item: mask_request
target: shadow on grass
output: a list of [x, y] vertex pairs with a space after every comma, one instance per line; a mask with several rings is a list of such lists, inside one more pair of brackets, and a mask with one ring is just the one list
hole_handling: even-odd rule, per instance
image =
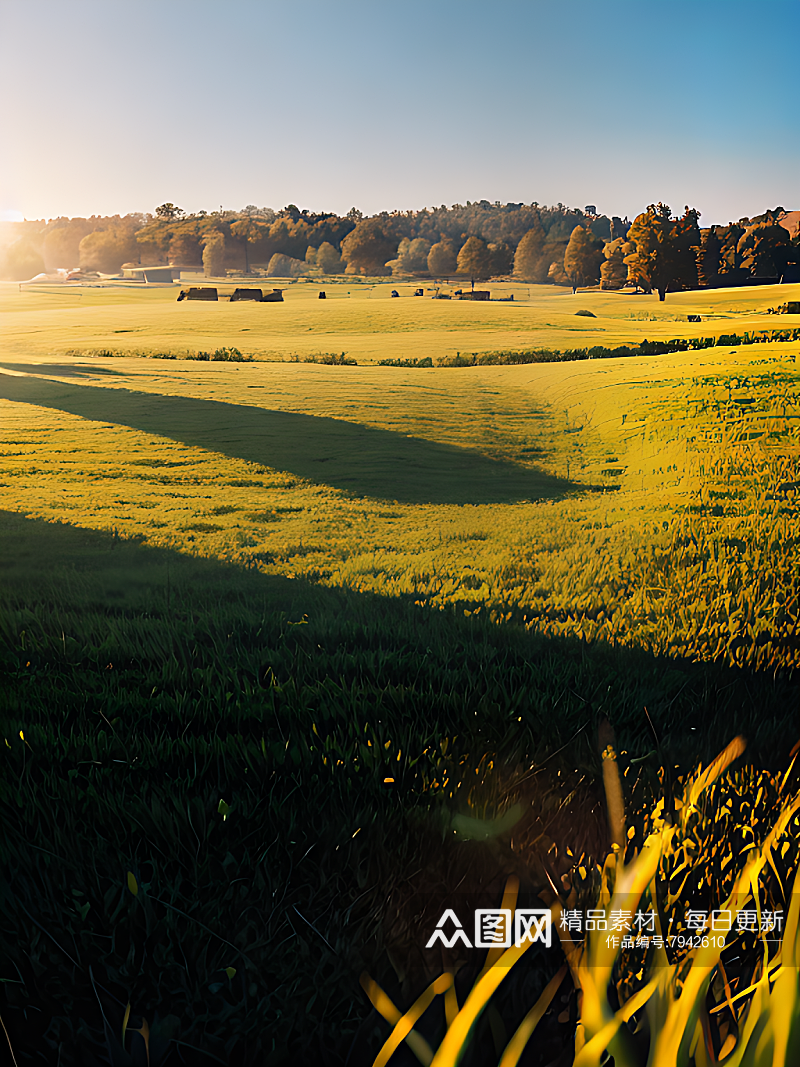
[[408, 503], [475, 504], [550, 499], [587, 487], [532, 469], [489, 458], [479, 452], [433, 442], [338, 419], [190, 398], [171, 397], [88, 385], [77, 386], [34, 377], [0, 374], [0, 398], [55, 409], [92, 420], [110, 422], [295, 474], [312, 482], [322, 483], [355, 495]]
[[[707, 762], [739, 731], [749, 736], [748, 759], [784, 767], [796, 734], [796, 686], [789, 680], [531, 633], [371, 594], [329, 588], [148, 546], [104, 533], [0, 512], [0, 736], [6, 760], [0, 784], [0, 848], [15, 887], [0, 907], [0, 934], [14, 978], [0, 987], [0, 1006], [9, 1044], [48, 1064], [57, 1044], [64, 1063], [108, 1063], [102, 1039], [121, 1032], [128, 1017], [151, 1019], [151, 1064], [166, 1063], [170, 1040], [156, 1034], [157, 1019], [187, 1044], [198, 1067], [244, 1063], [369, 1065], [377, 1052], [375, 1020], [355, 978], [365, 965], [393, 998], [402, 993], [383, 945], [409, 968], [409, 982], [427, 984], [417, 940], [421, 899], [432, 921], [456, 900], [495, 904], [511, 860], [538, 892], [538, 867], [496, 842], [444, 842], [441, 822], [423, 811], [444, 766], [477, 789], [474, 771], [488, 752], [545, 773], [532, 783], [528, 821], [514, 827], [549, 854], [549, 841], [596, 855], [604, 840], [595, 722], [601, 712], [613, 719], [622, 760], [641, 758], [626, 781], [659, 770], [642, 709], [646, 705], [661, 734], [665, 764]], [[31, 919], [49, 936], [46, 964]], [[572, 787], [581, 802], [553, 813]], [[146, 1062], [143, 1042], [130, 1057], [112, 1062]], [[133, 986], [126, 970], [134, 957], [140, 970]]]
[[[564, 759], [594, 764], [594, 721], [601, 712], [614, 722], [620, 747], [639, 757], [654, 747], [643, 707], [658, 726], [664, 756], [690, 764], [711, 758], [738, 732], [748, 736], [750, 758], [778, 766], [797, 739], [795, 716], [798, 686], [791, 674], [759, 674], [718, 664], [655, 657], [643, 650], [536, 634], [517, 626], [464, 617], [459, 604], [444, 612], [416, 606], [407, 598], [391, 598], [271, 575], [229, 563], [191, 556], [102, 532], [0, 512], [0, 638], [15, 640], [11, 631], [22, 626], [65, 647], [101, 647], [112, 634], [117, 660], [128, 663], [129, 675], [106, 675], [103, 682], [121, 687], [115, 700], [138, 703], [138, 690], [175, 655], [173, 645], [193, 648], [203, 627], [224, 635], [225, 641], [206, 656], [222, 688], [239, 689], [244, 678], [254, 682], [277, 648], [290, 684], [314, 689], [333, 677], [362, 709], [356, 717], [370, 718], [391, 690], [390, 707], [422, 740], [433, 729], [481, 738], [483, 743], [547, 753], [583, 731]], [[80, 676], [96, 672], [88, 658], [73, 676], [66, 661], [51, 678], [80, 692]], [[335, 697], [326, 713], [336, 717]]]

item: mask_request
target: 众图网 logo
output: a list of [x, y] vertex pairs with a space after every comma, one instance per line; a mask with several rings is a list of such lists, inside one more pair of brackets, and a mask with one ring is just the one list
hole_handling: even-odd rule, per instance
[[426, 948], [431, 948], [438, 942], [448, 949], [460, 944], [467, 948], [501, 948], [520, 947], [527, 942], [534, 943], [538, 942], [548, 947], [551, 945], [551, 914], [549, 909], [517, 908], [512, 915], [511, 909], [476, 909], [474, 913], [474, 940], [470, 940], [460, 920], [452, 909], [446, 909], [438, 921], [434, 932], [426, 944]]

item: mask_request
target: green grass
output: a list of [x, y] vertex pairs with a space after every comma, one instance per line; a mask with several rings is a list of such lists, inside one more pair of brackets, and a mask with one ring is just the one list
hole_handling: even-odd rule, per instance
[[[224, 1063], [345, 1055], [354, 1037], [371, 1049], [369, 1008], [355, 979], [363, 965], [398, 1000], [422, 977], [395, 968], [407, 933], [393, 931], [385, 909], [388, 886], [407, 894], [409, 871], [427, 871], [442, 900], [464, 871], [490, 879], [523, 868], [535, 888], [552, 845], [598, 857], [606, 842], [593, 731], [599, 714], [610, 716], [629, 767], [630, 796], [658, 789], [658, 772], [708, 759], [739, 731], [756, 766], [780, 768], [795, 741], [800, 577], [796, 531], [800, 401], [795, 342], [582, 362], [457, 368], [377, 366], [379, 358], [437, 360], [463, 352], [611, 345], [784, 326], [764, 310], [777, 300], [763, 289], [669, 295], [667, 300], [583, 291], [577, 299], [598, 318], [574, 317], [570, 296], [543, 286], [511, 304], [387, 299], [388, 286], [327, 285], [328, 302], [307, 282], [291, 288], [284, 305], [176, 305], [173, 290], [91, 289], [37, 293], [2, 287], [5, 352], [0, 368], [0, 625], [2, 629], [2, 861], [15, 886], [3, 896], [2, 935], [11, 946], [0, 1012], [18, 1052], [35, 1006], [54, 1022], [37, 1028], [37, 1061], [86, 1062], [121, 1029], [126, 1004], [152, 1027], [158, 1011], [163, 1063], [185, 1042]], [[500, 817], [520, 796], [531, 805], [527, 831], [499, 844], [442, 840], [454, 816]], [[129, 357], [233, 347], [256, 359], [246, 363]], [[307, 355], [345, 351], [359, 366], [301, 362]], [[114, 360], [65, 352], [113, 350]]]

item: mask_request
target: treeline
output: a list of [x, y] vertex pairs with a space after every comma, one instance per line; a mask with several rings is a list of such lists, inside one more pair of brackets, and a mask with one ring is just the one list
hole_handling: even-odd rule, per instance
[[[796, 341], [800, 339], [800, 328], [792, 328], [784, 330], [746, 332], [742, 334], [727, 334], [714, 337], [679, 338], [662, 341], [650, 341], [646, 339], [637, 344], [613, 347], [597, 346], [563, 350], [543, 348], [524, 350], [503, 350], [479, 353], [461, 353], [439, 359], [437, 365], [443, 367], [459, 367], [505, 365], [514, 365], [639, 356], [662, 355], [721, 346], [736, 346], [766, 343]], [[381, 365], [408, 367], [432, 367], [432, 360], [425, 361], [381, 361]]]
[[800, 266], [800, 240], [781, 225], [782, 207], [723, 227], [699, 228], [699, 212], [689, 208], [677, 219], [665, 204], [652, 205], [632, 222], [571, 207], [482, 201], [414, 211], [384, 212], [366, 219], [354, 208], [345, 215], [314, 213], [290, 205], [279, 212], [251, 205], [240, 211], [187, 214], [171, 203], [162, 204], [152, 215], [78, 218], [5, 225], [5, 250], [0, 263], [3, 278], [24, 280], [39, 273], [72, 268], [115, 275], [124, 265], [163, 264], [204, 269], [208, 276], [219, 277], [230, 271], [266, 270], [270, 276], [291, 277], [309, 273], [434, 278], [457, 276], [478, 281], [509, 276], [528, 282], [617, 289], [630, 285], [665, 296], [666, 290], [747, 283], [750, 278], [779, 277]]

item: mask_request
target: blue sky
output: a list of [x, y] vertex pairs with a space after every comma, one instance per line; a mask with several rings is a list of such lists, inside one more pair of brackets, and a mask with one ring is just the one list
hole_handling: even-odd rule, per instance
[[195, 0], [0, 0], [0, 212], [32, 218], [150, 211], [167, 199], [190, 211], [255, 204], [279, 209], [290, 202], [315, 210], [373, 212], [479, 200], [597, 205], [602, 213], [633, 216], [655, 200], [700, 209], [702, 224], [722, 223], [778, 205], [800, 210], [800, 4], [795, 0], [545, 0], [477, 2], [397, 0], [229, 0], [224, 4]]

